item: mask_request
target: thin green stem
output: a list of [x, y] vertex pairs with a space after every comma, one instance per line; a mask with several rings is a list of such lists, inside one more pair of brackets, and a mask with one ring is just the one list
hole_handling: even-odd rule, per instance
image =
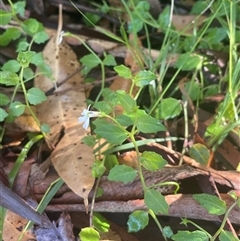
[[223, 229], [227, 221], [229, 214], [234, 207], [235, 206], [237, 205], [237, 201], [235, 201], [228, 209], [225, 214], [220, 226], [216, 233], [214, 234], [210, 241], [214, 241], [219, 235]]

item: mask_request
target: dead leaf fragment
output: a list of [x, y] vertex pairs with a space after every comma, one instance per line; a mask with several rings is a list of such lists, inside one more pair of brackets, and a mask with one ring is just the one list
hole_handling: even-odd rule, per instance
[[[49, 140], [53, 143], [59, 142], [53, 152], [51, 158], [54, 166], [59, 175], [65, 182], [75, 193], [84, 198], [86, 204], [87, 202], [88, 195], [94, 183], [94, 179], [91, 173], [91, 168], [94, 158], [92, 149], [82, 142], [82, 138], [88, 134], [78, 122], [78, 118], [83, 110], [86, 106], [85, 101], [86, 103], [85, 95], [82, 83], [82, 78], [79, 72], [70, 78], [57, 89], [57, 93], [52, 95], [48, 96], [48, 100], [39, 105], [37, 110], [37, 114], [40, 121], [49, 125], [51, 130], [49, 134]], [[56, 40], [56, 35], [47, 44], [43, 52], [46, 63], [52, 68], [54, 82], [50, 79], [42, 75], [38, 76], [35, 80], [35, 86], [46, 92], [63, 81], [79, 68], [80, 70], [80, 65], [75, 54], [71, 48], [63, 41], [59, 46]]]

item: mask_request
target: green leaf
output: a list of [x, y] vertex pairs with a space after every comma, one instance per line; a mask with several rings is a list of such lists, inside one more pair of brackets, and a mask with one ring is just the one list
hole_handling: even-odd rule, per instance
[[198, 15], [202, 13], [208, 6], [207, 2], [203, 1], [196, 1], [193, 5], [193, 6], [190, 12], [192, 15]]
[[44, 63], [40, 65], [39, 64], [40, 71], [46, 76], [51, 79], [52, 77], [52, 69], [51, 68], [48, 64]]
[[7, 105], [10, 101], [9, 97], [7, 95], [0, 93], [0, 106], [3, 106]]
[[12, 103], [11, 102], [9, 109], [9, 114], [11, 114], [13, 116], [17, 116], [17, 117], [23, 114], [25, 109], [25, 105], [20, 102], [16, 101]]
[[132, 182], [136, 177], [137, 175], [137, 171], [131, 167], [124, 165], [115, 165], [110, 171], [109, 175], [108, 176], [108, 180], [110, 181], [123, 182], [125, 184]]
[[4, 121], [4, 120], [8, 115], [8, 114], [4, 109], [0, 108], [0, 122]]
[[200, 55], [188, 53], [183, 53], [185, 54], [181, 54], [179, 58], [177, 60], [175, 64], [175, 67], [180, 68], [184, 71], [188, 71], [196, 69], [198, 69], [202, 66], [201, 65], [203, 59]]
[[29, 43], [25, 40], [27, 39], [24, 39], [20, 40], [17, 46], [16, 52], [25, 51], [26, 51], [29, 45]]
[[117, 90], [119, 91], [116, 91], [119, 101], [123, 108], [127, 113], [131, 113], [135, 111], [137, 109], [136, 100], [135, 100], [129, 95], [124, 92], [126, 91], [121, 90]]
[[0, 10], [0, 25], [6, 25], [10, 22], [12, 17], [12, 13], [10, 12], [5, 11], [1, 9]]
[[93, 217], [93, 224], [94, 228], [98, 230], [100, 232], [108, 232], [110, 227], [110, 225], [105, 217], [104, 217], [99, 213], [94, 212]]
[[132, 120], [129, 116], [122, 114], [121, 115], [117, 115], [115, 119], [119, 124], [126, 127], [128, 126], [133, 125], [133, 121]]
[[47, 100], [47, 98], [44, 92], [38, 88], [33, 87], [27, 91], [27, 97], [30, 104], [35, 105], [39, 104], [46, 100]]
[[23, 68], [27, 68], [29, 65], [33, 56], [34, 56], [35, 52], [33, 51], [28, 51], [22, 52], [21, 50], [18, 54], [17, 59]]
[[170, 97], [170, 98], [163, 99], [159, 106], [159, 118], [162, 119], [166, 120], [172, 118], [176, 117], [177, 116], [181, 113], [182, 109], [182, 106], [178, 100]]
[[192, 158], [201, 164], [205, 165], [207, 164], [210, 157], [210, 151], [205, 145], [198, 143], [195, 144], [190, 148], [189, 153], [191, 158]]
[[44, 63], [43, 53], [41, 51], [40, 53], [36, 53], [32, 56], [31, 61], [31, 63], [37, 66], [38, 66]]
[[127, 67], [123, 65], [119, 65], [114, 67], [115, 72], [117, 72], [117, 74], [121, 77], [125, 78], [126, 79], [132, 78], [132, 74], [130, 69]]
[[166, 226], [163, 228], [163, 233], [164, 237], [170, 238], [173, 234], [173, 232], [171, 228], [172, 227]]
[[115, 60], [115, 57], [113, 55], [109, 54], [107, 55], [106, 55], [103, 61], [103, 64], [106, 66], [115, 66], [117, 64]]
[[218, 198], [218, 197], [212, 195], [206, 194], [194, 194], [193, 197], [203, 208], [207, 210], [209, 214], [217, 215], [221, 215], [225, 213], [226, 211], [226, 203]]
[[140, 159], [140, 161], [144, 168], [150, 171], [155, 171], [163, 168], [167, 163], [167, 161], [166, 160], [162, 158], [162, 156], [154, 152], [148, 151], [144, 151], [141, 156]]
[[210, 45], [218, 44], [227, 37], [227, 30], [223, 28], [217, 27], [213, 28], [208, 28], [207, 33], [204, 37], [204, 40]]
[[8, 71], [0, 71], [0, 84], [3, 84], [7, 86], [17, 85], [18, 84], [20, 80], [18, 75], [15, 73]]
[[49, 38], [48, 34], [44, 31], [43, 31], [36, 33], [34, 36], [34, 42], [38, 44], [40, 44], [46, 42], [46, 40], [50, 39]]
[[95, 160], [92, 166], [92, 176], [95, 178], [100, 178], [104, 173], [106, 169], [105, 165], [104, 167], [104, 163], [103, 161]]
[[81, 229], [80, 234], [79, 232], [79, 236], [81, 240], [82, 241], [98, 241], [100, 240], [100, 236], [98, 232], [93, 228], [88, 227], [86, 228]]
[[26, 5], [26, 1], [19, 1], [15, 3], [14, 4], [14, 9], [16, 12], [17, 13], [22, 17], [24, 17], [24, 13]]
[[117, 155], [109, 154], [107, 155], [105, 155], [105, 168], [106, 166], [107, 170], [111, 170], [114, 166], [119, 164], [118, 160], [116, 156]]
[[110, 123], [105, 120], [101, 119], [98, 119], [93, 122], [96, 126], [96, 128], [94, 132], [107, 140], [111, 143], [114, 144], [122, 144], [126, 139], [128, 135], [128, 132], [120, 127]]
[[41, 125], [41, 131], [45, 133], [49, 133], [50, 131], [50, 129], [49, 125], [48, 125], [44, 123]]
[[158, 77], [155, 74], [150, 71], [144, 70], [139, 71], [136, 75], [135, 75], [133, 79], [135, 84], [136, 84], [136, 86], [140, 87], [140, 88], [150, 84], [150, 82], [156, 79]]
[[83, 21], [86, 26], [91, 27], [93, 23], [95, 25], [101, 18], [100, 16], [89, 12], [86, 12]]
[[99, 101], [95, 103], [93, 107], [97, 109], [97, 110], [106, 114], [109, 114], [113, 112], [113, 109], [111, 105], [106, 101]]
[[2, 68], [3, 70], [16, 73], [20, 70], [21, 66], [17, 60], [10, 60], [8, 61], [4, 64]]
[[[192, 101], [193, 101], [197, 100], [201, 98], [201, 92], [200, 87], [198, 83], [193, 81], [189, 81], [191, 82], [187, 82], [184, 86], [185, 89], [189, 96]], [[184, 94], [183, 97], [184, 101], [186, 98], [186, 97]]]
[[89, 69], [87, 70], [89, 71], [93, 68], [99, 65], [100, 63], [99, 59], [94, 56], [93, 54], [90, 54], [86, 55], [80, 59], [80, 62]]
[[35, 19], [31, 18], [30, 18], [26, 20], [25, 20], [22, 25], [22, 27], [26, 33], [30, 35], [31, 36], [33, 36], [38, 32], [44, 31], [44, 28], [42, 24]]
[[137, 232], [143, 229], [148, 225], [149, 221], [149, 219], [148, 212], [142, 210], [139, 210], [135, 211], [131, 214], [130, 215], [127, 223], [128, 227], [128, 232]]
[[24, 69], [23, 72], [23, 77], [25, 80], [29, 80], [33, 78], [34, 77], [34, 73], [32, 69], [29, 67], [28, 67]]
[[141, 20], [137, 14], [133, 12], [132, 15], [131, 23], [130, 21], [128, 24], [128, 33], [138, 33], [143, 27], [143, 23], [142, 18]]
[[155, 118], [151, 117], [151, 116], [146, 114], [146, 112], [142, 110], [138, 110], [138, 111], [136, 115], [137, 117], [136, 121], [136, 125], [138, 130], [144, 133], [154, 133], [160, 131], [166, 131], [166, 130], [165, 126], [161, 123]]
[[171, 238], [172, 240], [177, 241], [184, 241], [188, 240], [195, 241], [208, 241], [209, 239], [207, 235], [202, 231], [197, 231], [199, 230], [191, 232], [187, 231], [178, 231], [177, 234], [173, 235]]
[[156, 214], [160, 214], [158, 213], [164, 214], [168, 214], [168, 212], [169, 206], [165, 200], [164, 196], [162, 194], [155, 190], [149, 189], [148, 188], [144, 194], [144, 201], [148, 209], [150, 209]]
[[219, 240], [222, 241], [239, 241], [239, 239], [233, 235], [233, 233], [229, 231], [223, 230], [222, 230], [219, 236]]
[[89, 136], [86, 136], [82, 139], [83, 143], [91, 147], [94, 147], [95, 143], [96, 145], [96, 140], [95, 136], [91, 135], [87, 135]]
[[170, 21], [170, 7], [168, 6], [169, 7], [165, 7], [165, 8], [161, 13], [161, 15], [160, 13], [158, 19], [159, 27], [160, 29], [166, 31], [168, 29]]
[[9, 28], [1, 35], [0, 36], [0, 46], [6, 46], [12, 41], [18, 39], [21, 35], [21, 31], [19, 29], [15, 28]]

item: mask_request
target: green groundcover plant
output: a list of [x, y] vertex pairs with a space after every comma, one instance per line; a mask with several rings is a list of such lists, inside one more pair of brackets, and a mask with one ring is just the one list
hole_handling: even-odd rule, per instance
[[[79, 59], [83, 66], [82, 73], [87, 80], [90, 71], [99, 65], [102, 73], [102, 80], [101, 89], [95, 101], [90, 101], [91, 105], [80, 114], [79, 121], [85, 129], [90, 125], [90, 118], [96, 118], [92, 123], [92, 130], [95, 135], [84, 138], [84, 142], [88, 145], [93, 146], [102, 138], [106, 140], [104, 144], [107, 148], [101, 160], [96, 159], [92, 169], [93, 176], [98, 180], [108, 170], [108, 180], [126, 183], [132, 182], [138, 174], [142, 185], [146, 210], [139, 210], [130, 214], [127, 224], [129, 232], [136, 232], [146, 227], [150, 216], [154, 219], [165, 240], [222, 240], [239, 240], [231, 232], [224, 230], [228, 215], [235, 206], [240, 207], [240, 200], [235, 193], [229, 193], [234, 201], [233, 205], [227, 209], [226, 203], [215, 196], [206, 194], [196, 194], [192, 197], [212, 215], [224, 215], [223, 221], [214, 236], [186, 218], [181, 219], [183, 225], [193, 224], [197, 231], [178, 231], [175, 235], [170, 227], [162, 227], [156, 215], [160, 214], [167, 215], [169, 207], [163, 195], [156, 190], [158, 186], [169, 185], [175, 186], [175, 193], [179, 188], [179, 184], [174, 182], [159, 183], [153, 186], [147, 186], [144, 179], [143, 169], [154, 172], [164, 167], [168, 162], [160, 155], [151, 151], [140, 153], [139, 146], [155, 141], [161, 142], [167, 140], [162, 138], [139, 141], [135, 139], [138, 133], [150, 134], [167, 131], [164, 121], [183, 115], [187, 124], [187, 107], [188, 101], [183, 94], [180, 100], [172, 96], [178, 92], [177, 77], [181, 71], [189, 71], [190, 80], [185, 86], [188, 96], [195, 104], [196, 110], [206, 97], [223, 92], [223, 86], [227, 86], [224, 99], [217, 108], [215, 117], [205, 134], [209, 145], [214, 151], [228, 134], [239, 126], [239, 104], [235, 101], [240, 88], [240, 61], [237, 51], [238, 43], [236, 39], [240, 39], [240, 30], [236, 24], [239, 19], [238, 13], [240, 9], [238, 1], [228, 1], [220, 0], [208, 2], [199, 1], [194, 4], [190, 14], [196, 14], [196, 20], [206, 11], [210, 12], [200, 29], [195, 28], [194, 21], [187, 28], [193, 28], [192, 34], [176, 30], [171, 24], [174, 2], [169, 7], [165, 7], [157, 19], [153, 18], [149, 12], [150, 6], [147, 1], [121, 1], [129, 17], [126, 30], [123, 23], [120, 29], [120, 37], [99, 27], [97, 29], [111, 38], [135, 50], [135, 59], [143, 69], [134, 74], [127, 66], [117, 64], [115, 59], [111, 54], [106, 54], [101, 58], [91, 50], [89, 46], [76, 36], [91, 53]], [[0, 92], [0, 122], [10, 123], [27, 111], [33, 116], [41, 131], [40, 135], [29, 135], [29, 141], [21, 153], [9, 175], [10, 184], [12, 185], [23, 161], [32, 145], [42, 139], [48, 131], [47, 123], [40, 123], [30, 106], [42, 103], [47, 98], [44, 92], [34, 87], [27, 89], [25, 84], [36, 77], [30, 65], [40, 68], [38, 74], [43, 74], [51, 78], [51, 68], [45, 64], [42, 53], [33, 52], [33, 44], [41, 44], [48, 40], [43, 25], [35, 19], [20, 20], [24, 13], [26, 1], [20, 1], [13, 3], [9, 0], [10, 10], [0, 10], [0, 25], [7, 26], [13, 19], [21, 28], [9, 27], [0, 35], [0, 46], [7, 46], [11, 41], [15, 41], [16, 45], [17, 58], [8, 61], [1, 67], [0, 76], [0, 84], [14, 89], [10, 97]], [[107, 222], [99, 213], [94, 213], [90, 227], [83, 228], [79, 235], [82, 241], [99, 240], [101, 232], [106, 232], [110, 229]], [[105, 68], [113, 68], [116, 74], [132, 82], [129, 93], [121, 90], [114, 92], [104, 86], [106, 77]], [[221, 69], [199, 52], [203, 49], [210, 49], [229, 53], [229, 60], [225, 74]], [[119, 164], [113, 152], [120, 151], [131, 148], [137, 152], [138, 169]], [[155, 30], [160, 29], [164, 35], [157, 59], [152, 58], [150, 52], [151, 48], [150, 29]], [[45, 207], [63, 183], [59, 179], [53, 189], [49, 189], [38, 208], [39, 212], [43, 212]], [[219, 84], [213, 84], [203, 76], [203, 67], [207, 67], [211, 73], [220, 75]], [[143, 52], [137, 43], [138, 37], [143, 31], [146, 38], [148, 52]], [[91, 24], [97, 24], [99, 18], [94, 15], [88, 14], [84, 20]], [[151, 101], [146, 105], [142, 104], [141, 96], [147, 89]], [[167, 57], [172, 54], [179, 54], [176, 61], [171, 67]], [[97, 5], [105, 14], [112, 9], [105, 1], [104, 5]], [[170, 67], [176, 71], [166, 84], [165, 78]], [[25, 100], [21, 102], [16, 100], [16, 95], [18, 91], [22, 92]], [[123, 109], [122, 114], [116, 116], [114, 110], [120, 104]], [[0, 130], [0, 141], [3, 137], [6, 130], [3, 124]], [[130, 43], [127, 37], [128, 33], [134, 34], [134, 41]], [[220, 26], [212, 27], [213, 20], [218, 20]], [[138, 86], [138, 93], [133, 98], [133, 89]], [[180, 139], [175, 137], [168, 138], [173, 141]], [[189, 134], [185, 129], [185, 139]], [[5, 211], [1, 208], [2, 218]], [[95, 154], [101, 149], [97, 147]], [[69, 32], [64, 34], [74, 36]], [[100, 195], [100, 190], [94, 195]], [[3, 227], [3, 217], [0, 226]]]

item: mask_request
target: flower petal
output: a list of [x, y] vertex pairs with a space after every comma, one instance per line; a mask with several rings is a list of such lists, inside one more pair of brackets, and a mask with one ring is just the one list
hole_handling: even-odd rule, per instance
[[82, 115], [82, 116], [78, 118], [78, 122], [81, 123], [87, 122], [85, 121], [88, 119], [87, 115]]
[[87, 118], [83, 125], [83, 128], [87, 130], [89, 126], [89, 124], [90, 118]]

